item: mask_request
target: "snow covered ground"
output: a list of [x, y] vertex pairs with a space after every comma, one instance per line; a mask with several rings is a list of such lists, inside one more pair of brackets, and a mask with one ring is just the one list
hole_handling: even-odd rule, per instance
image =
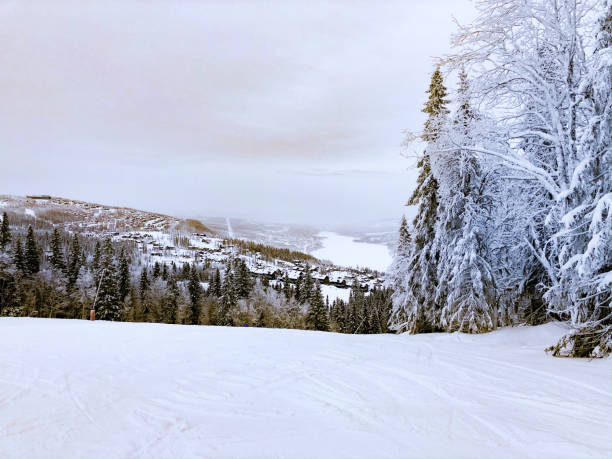
[[542, 350], [565, 331], [558, 325], [505, 329], [484, 335], [440, 334], [414, 336], [376, 335], [347, 335], [303, 331], [78, 321], [48, 319], [0, 318], [0, 456], [4, 458], [183, 458], [200, 457], [223, 458], [384, 458], [388, 457], [451, 458], [600, 458], [612, 456], [612, 360], [578, 360], [549, 358]]
[[386, 271], [392, 260], [388, 249], [385, 245], [362, 242], [357, 242], [353, 236], [347, 236], [332, 232], [321, 232], [317, 235], [322, 238], [323, 247], [312, 252], [312, 255], [320, 259], [332, 261], [334, 264], [347, 267], [366, 267], [380, 271]]
[[321, 287], [322, 294], [324, 299], [328, 298], [330, 303], [337, 299], [340, 299], [346, 302], [348, 302], [350, 296], [351, 288], [339, 288], [335, 286], [322, 284]]

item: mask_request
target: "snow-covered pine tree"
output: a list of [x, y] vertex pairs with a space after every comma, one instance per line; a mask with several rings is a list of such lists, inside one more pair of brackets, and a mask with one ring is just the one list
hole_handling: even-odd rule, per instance
[[227, 269], [225, 273], [220, 300], [220, 308], [218, 320], [219, 325], [233, 326], [234, 324], [233, 312], [237, 304], [237, 300], [235, 288], [235, 283], [233, 274], [231, 270]]
[[309, 305], [307, 316], [307, 321], [311, 329], [321, 331], [329, 331], [329, 321], [328, 312], [322, 296], [320, 283], [316, 282], [311, 289], [308, 301]]
[[251, 276], [245, 261], [241, 259], [237, 261], [236, 272], [236, 280], [237, 292], [238, 298], [247, 298], [253, 286], [252, 283]]
[[201, 311], [201, 306], [200, 301], [202, 294], [202, 290], [199, 275], [195, 263], [194, 263], [191, 268], [190, 276], [188, 284], [188, 288], [190, 300], [190, 323], [193, 325], [198, 325]]
[[140, 298], [142, 302], [145, 302], [147, 291], [149, 290], [150, 286], [150, 282], [148, 278], [148, 271], [146, 266], [143, 266], [141, 273], [139, 284], [139, 290]]
[[[78, 236], [75, 232], [73, 235], [70, 251], [66, 268], [67, 282], [67, 290], [70, 291], [75, 285], [79, 276], [81, 265], [81, 250]], [[97, 279], [94, 275], [94, 279], [97, 286]]]
[[110, 239], [106, 239], [102, 250], [100, 278], [97, 292], [95, 308], [97, 317], [102, 320], [106, 320], [115, 321], [120, 320], [120, 300], [117, 285], [117, 276], [114, 255], [114, 251]]
[[407, 220], [405, 216], [402, 216], [399, 230], [398, 239], [392, 262], [388, 270], [387, 280], [388, 284], [394, 286], [397, 291], [397, 297], [405, 295], [405, 292], [399, 292], [400, 289], [405, 289], [406, 287], [404, 280], [405, 274], [408, 268], [411, 253], [410, 248], [411, 238]]
[[599, 357], [612, 353], [612, 152], [610, 138], [612, 134], [612, 3], [599, 2], [601, 8], [594, 53], [580, 82], [581, 94], [577, 94], [575, 103], [582, 102], [583, 119], [576, 113], [577, 132], [573, 137], [578, 145], [580, 156], [568, 187], [564, 192], [575, 206], [561, 218], [563, 224], [557, 236], [566, 240], [561, 252], [564, 262], [560, 268], [560, 277], [557, 292], [553, 288], [547, 295], [556, 310], [566, 311], [568, 299], [572, 304], [570, 317], [575, 329], [571, 334], [565, 337], [553, 348], [556, 355], [566, 355]]
[[162, 308], [162, 320], [166, 323], [174, 324], [176, 322], [178, 314], [178, 308], [180, 293], [176, 280], [174, 276], [170, 276], [167, 282], [167, 288], [163, 299]]
[[153, 280], [157, 279], [161, 274], [161, 268], [159, 262], [156, 261], [153, 268], [152, 275]]
[[[609, 226], [610, 204], [609, 164], [610, 112], [610, 45], [606, 30], [610, 8], [605, 0], [479, 0], [480, 15], [471, 26], [463, 28], [454, 40], [461, 50], [452, 61], [471, 65], [477, 105], [488, 108], [488, 114], [494, 121], [474, 135], [487, 142], [463, 147], [500, 161], [514, 173], [514, 180], [531, 181], [539, 186], [538, 195], [544, 197], [541, 208], [536, 213], [543, 221], [540, 233], [524, 237], [547, 274], [541, 285], [549, 314], [570, 320], [579, 332], [562, 341], [555, 351], [565, 355], [602, 355], [609, 351], [610, 259]], [[603, 18], [597, 34], [595, 17], [598, 11]], [[588, 324], [584, 333], [579, 330]]]
[[168, 279], [168, 268], [166, 263], [163, 263], [162, 267], [162, 271], [161, 276], [164, 281], [167, 281]]
[[131, 281], [129, 265], [124, 249], [122, 248], [120, 252], [119, 258], [118, 275], [118, 289], [119, 299], [123, 302], [129, 293], [131, 285]]
[[290, 301], [292, 294], [292, 289], [289, 278], [288, 273], [289, 272], [285, 272], [285, 275], [283, 281], [283, 293], [287, 302]]
[[439, 66], [432, 75], [428, 91], [429, 97], [423, 110], [428, 116], [424, 130], [419, 137], [428, 144], [417, 165], [420, 169], [416, 187], [407, 204], [418, 206], [418, 212], [413, 222], [409, 254], [404, 262], [393, 264], [398, 270], [391, 275], [395, 281], [393, 287], [396, 292], [393, 297], [393, 313], [391, 319], [391, 327], [400, 332], [408, 331], [412, 333], [431, 331], [437, 321], [438, 305], [434, 302], [438, 256], [435, 250], [435, 229], [438, 213], [438, 184], [431, 170], [430, 152], [435, 151], [441, 128], [445, 125], [448, 112], [447, 90], [444, 84]]
[[303, 278], [303, 274], [300, 272], [296, 281], [295, 292], [295, 298], [298, 303], [303, 303], [304, 299], [302, 293]]
[[2, 218], [2, 222], [0, 226], [0, 249], [5, 250], [11, 240], [11, 236], [8, 216], [6, 212], [3, 212]]
[[18, 271], [23, 274], [25, 272], [26, 268], [21, 239], [20, 237], [17, 237], [15, 243], [14, 251], [13, 256], [13, 263]]
[[40, 257], [33, 230], [32, 226], [30, 224], [27, 231], [26, 239], [24, 256], [25, 266], [25, 270], [27, 274], [37, 274], [40, 270]]
[[52, 236], [50, 243], [51, 253], [50, 263], [55, 270], [61, 271], [65, 269], [64, 256], [62, 249], [61, 238], [58, 230], [56, 226], [53, 231]]
[[434, 153], [434, 171], [438, 179], [440, 200], [438, 221], [436, 225], [436, 251], [440, 254], [438, 268], [438, 285], [436, 291], [436, 303], [441, 306], [439, 326], [448, 331], [460, 331], [472, 333], [488, 331], [497, 326], [497, 306], [493, 275], [487, 256], [485, 241], [487, 229], [486, 225], [493, 201], [488, 194], [484, 173], [475, 153], [461, 148], [453, 148], [453, 145], [464, 145], [473, 143], [471, 135], [478, 117], [471, 106], [467, 73], [462, 69], [459, 74], [459, 86], [457, 94], [457, 111], [452, 122], [447, 125], [445, 134], [449, 148]]
[[211, 294], [217, 297], [221, 297], [222, 291], [222, 284], [220, 272], [219, 268], [216, 268], [215, 271], [213, 283], [210, 288]]
[[301, 296], [304, 302], [308, 302], [311, 297], [313, 293], [314, 286], [314, 282], [310, 271], [310, 267], [307, 262], [305, 268], [305, 273], [304, 277], [301, 292]]

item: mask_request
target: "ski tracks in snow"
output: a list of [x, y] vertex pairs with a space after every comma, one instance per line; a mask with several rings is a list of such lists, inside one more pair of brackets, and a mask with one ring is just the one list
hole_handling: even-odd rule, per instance
[[[79, 457], [96, 458], [182, 457], [390, 458], [399, 457], [521, 458], [536, 457], [609, 457], [612, 453], [612, 361], [555, 359], [544, 354], [543, 348], [565, 331], [553, 325], [502, 330], [485, 335], [363, 336], [301, 331], [115, 323], [57, 320], [0, 318], [0, 455], [3, 459]], [[33, 336], [27, 347], [20, 344], [24, 336]]]

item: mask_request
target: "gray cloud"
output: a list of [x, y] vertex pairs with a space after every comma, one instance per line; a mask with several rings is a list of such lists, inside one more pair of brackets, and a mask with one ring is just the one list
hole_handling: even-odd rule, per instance
[[[0, 57], [3, 69], [0, 73], [0, 143], [6, 175], [2, 182], [3, 192], [22, 193], [36, 190], [150, 208], [178, 209], [187, 213], [251, 216], [281, 220], [352, 218], [357, 209], [347, 202], [342, 181], [330, 196], [341, 210], [320, 208], [305, 198], [302, 214], [293, 213], [290, 206], [262, 204], [278, 200], [275, 189], [255, 192], [260, 202], [241, 203], [248, 190], [260, 186], [257, 177], [277, 177], [276, 170], [301, 170], [306, 190], [318, 185], [324, 175], [356, 179], [385, 175], [378, 185], [387, 196], [401, 188], [401, 196], [390, 196], [387, 205], [372, 201], [362, 189], [360, 199], [391, 215], [400, 212], [414, 177], [398, 159], [403, 128], [419, 128], [423, 121], [422, 106], [434, 55], [446, 53], [453, 14], [469, 18], [470, 7], [466, 0], [376, 2], [372, 1], [318, 1], [73, 0], [6, 0], [0, 4]], [[226, 196], [205, 202], [192, 198], [193, 194], [212, 196], [219, 192], [213, 185], [225, 189]], [[167, 194], [155, 192], [154, 176], [162, 180]], [[262, 208], [261, 215], [251, 210], [256, 204]]]

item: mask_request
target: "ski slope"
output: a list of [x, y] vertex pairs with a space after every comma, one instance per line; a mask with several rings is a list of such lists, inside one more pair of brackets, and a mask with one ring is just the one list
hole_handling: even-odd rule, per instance
[[283, 330], [98, 322], [46, 319], [0, 318], [0, 458], [20, 458], [388, 458], [603, 458], [612, 456], [612, 360], [577, 360], [549, 358], [542, 350], [565, 331], [558, 325], [504, 329], [486, 335], [438, 334], [415, 336], [371, 336]]

